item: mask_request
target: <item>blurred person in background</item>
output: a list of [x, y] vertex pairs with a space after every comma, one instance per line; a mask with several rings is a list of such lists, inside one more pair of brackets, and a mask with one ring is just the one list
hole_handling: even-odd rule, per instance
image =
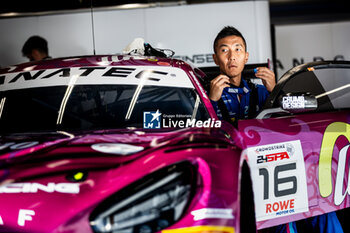
[[48, 45], [47, 40], [39, 36], [31, 36], [31, 37], [27, 39], [22, 48], [22, 52], [23, 56], [27, 57], [30, 61], [38, 61], [51, 58], [49, 55], [48, 49]]

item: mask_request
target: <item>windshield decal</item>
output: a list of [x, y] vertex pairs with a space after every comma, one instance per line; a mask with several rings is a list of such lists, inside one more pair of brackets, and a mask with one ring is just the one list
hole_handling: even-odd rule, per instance
[[0, 76], [0, 85], [3, 90], [8, 90], [29, 88], [55, 86], [67, 86], [72, 78], [77, 78], [76, 85], [94, 85], [101, 84], [142, 85], [165, 86], [176, 87], [193, 88], [193, 85], [184, 71], [178, 68], [170, 67], [157, 67], [143, 66], [131, 67], [119, 66], [117, 67], [77, 67], [57, 69], [53, 69], [29, 71], [10, 73]]

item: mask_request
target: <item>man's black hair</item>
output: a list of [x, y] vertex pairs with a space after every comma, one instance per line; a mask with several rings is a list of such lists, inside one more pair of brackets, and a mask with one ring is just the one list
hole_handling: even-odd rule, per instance
[[247, 51], [247, 47], [245, 39], [241, 33], [235, 28], [231, 26], [226, 26], [218, 33], [214, 41], [213, 47], [214, 49], [214, 53], [216, 53], [216, 47], [218, 43], [219, 40], [228, 36], [234, 36], [241, 37], [244, 43], [245, 49], [245, 51]]
[[44, 53], [48, 54], [48, 45], [47, 41], [43, 38], [39, 36], [31, 36], [25, 43], [22, 48], [22, 54], [25, 56], [31, 53], [33, 49], [36, 49], [41, 52]]

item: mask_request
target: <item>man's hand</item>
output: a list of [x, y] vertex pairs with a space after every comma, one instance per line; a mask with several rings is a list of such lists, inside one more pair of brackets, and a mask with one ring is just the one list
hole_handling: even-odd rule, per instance
[[276, 85], [275, 76], [274, 72], [266, 67], [257, 67], [258, 71], [255, 74], [256, 77], [262, 79], [262, 81], [264, 85], [270, 93]]
[[223, 90], [225, 87], [229, 87], [230, 80], [229, 79], [226, 75], [222, 75], [222, 74], [218, 76], [210, 82], [210, 87], [209, 98], [214, 101], [218, 101], [221, 98]]

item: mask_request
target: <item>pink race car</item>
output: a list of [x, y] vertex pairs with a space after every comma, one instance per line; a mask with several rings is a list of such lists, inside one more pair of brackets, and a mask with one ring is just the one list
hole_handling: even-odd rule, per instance
[[206, 79], [204, 73], [180, 60], [152, 57], [111, 55], [55, 59], [22, 64], [0, 70], [0, 167], [0, 232], [62, 232], [71, 233], [94, 232], [149, 233], [154, 232], [175, 233], [180, 232], [193, 233], [206, 232], [225, 233], [262, 231], [278, 225], [336, 211], [340, 222], [345, 226], [346, 209], [350, 204], [348, 182], [350, 129], [349, 100], [350, 62], [319, 62], [296, 67], [283, 76], [267, 101], [265, 109], [255, 119], [241, 120], [236, 127], [217, 118], [204, 88]]

